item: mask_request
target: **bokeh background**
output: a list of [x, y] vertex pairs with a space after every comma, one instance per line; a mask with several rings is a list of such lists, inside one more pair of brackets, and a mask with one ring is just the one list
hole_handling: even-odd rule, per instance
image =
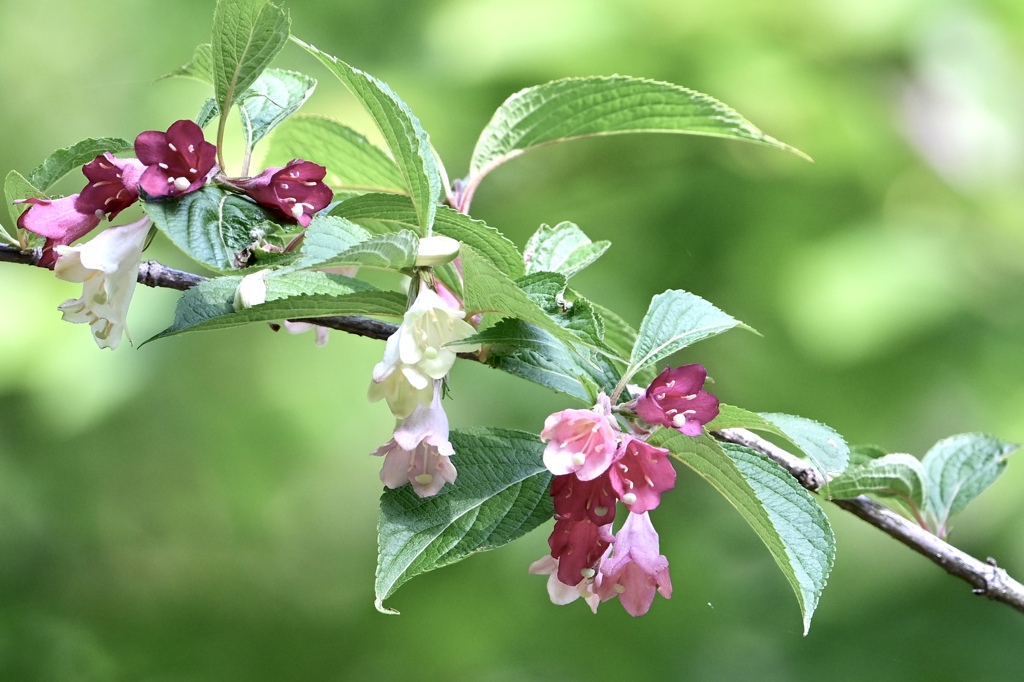
[[[0, 680], [482, 680], [1013, 680], [1023, 675], [1021, 614], [972, 595], [968, 587], [858, 520], [829, 508], [838, 538], [838, 559], [807, 638], [789, 587], [751, 530], [705, 483], [686, 471], [655, 515], [676, 593], [636, 621], [610, 602], [594, 617], [582, 604], [554, 607], [527, 564], [546, 552], [546, 527], [511, 545], [414, 580], [389, 600], [403, 615], [387, 617], [372, 609], [379, 464], [366, 454], [389, 437], [393, 422], [384, 405], [367, 405], [364, 391], [383, 344], [336, 333], [327, 346], [258, 326], [100, 352], [84, 327], [61, 323], [55, 306], [80, 291], [41, 270], [0, 263]], [[418, 114], [454, 178], [464, 174], [478, 132], [504, 97], [523, 87], [564, 76], [622, 73], [671, 81], [715, 95], [771, 134], [810, 153], [816, 163], [754, 145], [678, 136], [641, 136], [582, 141], [534, 151], [493, 173], [478, 192], [473, 212], [522, 245], [539, 224], [569, 220], [614, 245], [598, 265], [574, 279], [577, 289], [638, 323], [650, 297], [670, 287], [695, 291], [759, 330], [763, 337], [737, 331], [687, 350], [677, 360], [708, 365], [721, 399], [752, 409], [796, 413], [830, 424], [850, 440], [922, 455], [938, 438], [977, 430], [1024, 442], [1024, 4], [1016, 0], [714, 0], [438, 0], [377, 2], [289, 0], [294, 33], [389, 82]], [[0, 172], [29, 171], [54, 149], [93, 135], [133, 135], [194, 115], [207, 92], [197, 81], [153, 79], [187, 61], [197, 43], [208, 41], [212, 1], [0, 1]], [[482, 367], [459, 365], [452, 375], [452, 426], [497, 425], [537, 431], [548, 412], [571, 406], [561, 397]], [[954, 522], [953, 542], [1024, 576], [1024, 462], [1013, 461], [1004, 477]], [[328, 113], [376, 136], [354, 99], [314, 60], [290, 45], [277, 62], [321, 79], [307, 110]], [[139, 288], [128, 320], [137, 344], [169, 324], [176, 294]], [[147, 255], [184, 268], [190, 263], [158, 239]]]

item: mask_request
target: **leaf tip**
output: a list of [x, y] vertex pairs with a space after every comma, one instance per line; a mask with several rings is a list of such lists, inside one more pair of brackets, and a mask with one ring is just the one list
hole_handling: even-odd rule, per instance
[[382, 598], [378, 598], [374, 600], [374, 605], [377, 611], [383, 614], [388, 615], [400, 615], [400, 611], [384, 606]]

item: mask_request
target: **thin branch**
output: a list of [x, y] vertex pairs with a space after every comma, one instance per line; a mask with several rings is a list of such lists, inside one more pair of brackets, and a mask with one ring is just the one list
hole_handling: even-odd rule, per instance
[[[1024, 613], [1024, 585], [1014, 579], [991, 558], [984, 562], [953, 546], [895, 512], [862, 495], [855, 498], [829, 500], [834, 504], [874, 526], [908, 547], [924, 556], [950, 574], [972, 584], [974, 593], [1005, 604]], [[818, 471], [796, 456], [744, 429], [722, 429], [712, 433], [718, 439], [748, 447], [768, 457], [782, 466], [807, 490], [817, 493], [825, 481]]]
[[[889, 509], [864, 496], [849, 499], [831, 499], [833, 503], [879, 529], [930, 560], [947, 572], [971, 584], [975, 593], [1006, 604], [1024, 613], [1024, 585], [1014, 579], [992, 559], [982, 561], [960, 550]], [[782, 466], [807, 490], [818, 493], [826, 481], [817, 470], [798, 457], [745, 429], [722, 429], [712, 433], [718, 439], [742, 445], [763, 454]], [[397, 329], [396, 325], [358, 316], [335, 316], [294, 320], [310, 323], [369, 338], [385, 340]], [[202, 276], [165, 267], [155, 261], [146, 261], [140, 267], [138, 281], [147, 286], [185, 290], [205, 280]], [[41, 255], [38, 249], [21, 251], [15, 247], [0, 244], [0, 261], [36, 265]], [[477, 354], [463, 353], [459, 357], [481, 361]]]

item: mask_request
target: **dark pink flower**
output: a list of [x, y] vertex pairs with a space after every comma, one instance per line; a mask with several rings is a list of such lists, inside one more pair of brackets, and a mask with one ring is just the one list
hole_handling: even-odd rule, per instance
[[554, 500], [556, 517], [562, 519], [581, 520], [585, 518], [600, 526], [612, 523], [615, 516], [616, 499], [609, 477], [607, 473], [589, 481], [583, 481], [574, 475], [555, 476], [552, 480], [550, 493]]
[[140, 179], [139, 183], [149, 196], [177, 196], [200, 189], [217, 169], [215, 145], [205, 141], [202, 130], [197, 124], [189, 120], [179, 120], [172, 124], [165, 133], [157, 131], [146, 131], [139, 134], [135, 141], [135, 152], [139, 160], [147, 166]]
[[333, 198], [333, 192], [322, 181], [326, 174], [326, 169], [318, 164], [300, 159], [294, 159], [284, 167], [268, 168], [257, 176], [250, 178], [231, 181], [262, 206], [276, 212], [287, 219], [295, 220], [304, 227], [308, 226], [312, 219], [313, 214], [327, 206]]
[[98, 156], [91, 162], [82, 167], [82, 171], [89, 181], [79, 195], [75, 205], [76, 209], [83, 213], [97, 213], [106, 214], [109, 220], [113, 220], [120, 212], [135, 202], [139, 196], [139, 182], [146, 168], [143, 163], [135, 159], [119, 159], [107, 152]]
[[635, 401], [634, 410], [645, 422], [674, 428], [689, 436], [701, 436], [703, 425], [714, 419], [719, 413], [719, 402], [716, 397], [702, 389], [707, 373], [703, 366], [695, 363], [677, 368], [667, 368], [653, 381], [644, 394]]
[[617, 448], [617, 436], [609, 420], [610, 404], [607, 397], [602, 395], [594, 410], [567, 409], [549, 416], [540, 435], [541, 439], [548, 442], [543, 455], [544, 465], [557, 476], [573, 473], [581, 480], [591, 480], [605, 472], [611, 463]]
[[638, 514], [630, 513], [625, 523], [616, 535], [611, 556], [601, 562], [595, 590], [603, 602], [617, 597], [627, 612], [634, 617], [644, 615], [649, 609], [657, 592], [667, 599], [671, 597], [672, 591], [667, 559], [660, 553], [658, 535], [650, 521], [648, 513]]
[[668, 450], [650, 445], [644, 441], [625, 434], [618, 456], [609, 469], [610, 484], [620, 499], [632, 513], [643, 513], [658, 507], [661, 493], [674, 488], [677, 474], [668, 457]]
[[18, 227], [46, 238], [39, 266], [52, 269], [56, 259], [55, 247], [59, 245], [68, 245], [84, 236], [95, 228], [101, 222], [101, 214], [80, 212], [76, 207], [78, 193], [56, 200], [33, 198], [18, 200], [13, 203], [31, 203], [28, 210], [21, 214], [17, 222]]
[[558, 560], [557, 577], [562, 583], [571, 586], [577, 586], [582, 579], [594, 578], [602, 556], [608, 548], [613, 538], [610, 531], [611, 525], [600, 526], [585, 518], [578, 521], [566, 518], [557, 520], [548, 541], [552, 557]]

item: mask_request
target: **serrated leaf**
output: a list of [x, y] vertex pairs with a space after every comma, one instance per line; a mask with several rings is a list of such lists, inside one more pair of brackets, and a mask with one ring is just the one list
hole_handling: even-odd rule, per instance
[[371, 238], [371, 233], [353, 222], [335, 216], [316, 214], [305, 231], [296, 267], [309, 268], [326, 261]]
[[[366, 268], [396, 271], [408, 270], [415, 265], [419, 241], [419, 237], [410, 230], [373, 236], [351, 246], [336, 255], [320, 260], [304, 256], [295, 267], [313, 267], [322, 268], [356, 266]], [[327, 251], [323, 246], [327, 239], [319, 239], [317, 244], [309, 246], [320, 256]]]
[[156, 225], [182, 250], [196, 260], [219, 270], [236, 269], [235, 255], [268, 233], [279, 228], [268, 213], [248, 199], [212, 186], [176, 198], [145, 201], [142, 207]]
[[219, 113], [216, 102], [213, 98], [209, 98], [204, 103], [194, 120], [201, 128], [205, 128]]
[[25, 204], [14, 204], [14, 200], [29, 198], [43, 198], [47, 195], [34, 185], [17, 171], [11, 169], [5, 179], [4, 190], [5, 198], [12, 220], [16, 224], [22, 213], [29, 207]]
[[879, 446], [870, 444], [863, 444], [859, 445], [850, 446], [850, 453], [849, 458], [851, 466], [863, 464], [872, 460], [877, 459], [889, 454], [886, 450]]
[[552, 227], [543, 224], [527, 242], [523, 255], [527, 274], [545, 271], [561, 273], [567, 280], [597, 260], [612, 244], [608, 241], [592, 242], [577, 225], [566, 221]]
[[804, 155], [800, 152], [765, 134], [730, 107], [707, 95], [673, 84], [625, 76], [562, 79], [522, 90], [508, 98], [498, 109], [482, 132], [473, 153], [469, 178], [479, 178], [504, 161], [540, 145], [589, 136], [644, 132], [676, 133], [729, 138], [762, 144]]
[[174, 71], [163, 76], [159, 79], [175, 77], [183, 77], [192, 78], [211, 85], [214, 84], [212, 48], [210, 43], [204, 43], [197, 46], [190, 61]]
[[797, 416], [774, 413], [754, 413], [732, 405], [720, 404], [718, 417], [706, 425], [709, 431], [727, 428], [743, 428], [769, 432], [784, 437], [799, 448], [826, 479], [842, 473], [849, 466], [849, 448], [842, 436], [829, 427], [813, 420]]
[[835, 545], [834, 534], [822, 509], [808, 492], [787, 472], [774, 462], [746, 448], [729, 443], [719, 443], [706, 435], [696, 438], [685, 436], [671, 429], [659, 429], [649, 440], [650, 444], [669, 449], [673, 455], [706, 480], [736, 508], [766, 546], [796, 595], [802, 613], [805, 635], [834, 561]]
[[865, 494], [902, 498], [911, 503], [919, 510], [923, 508], [927, 489], [927, 476], [920, 460], [908, 454], [897, 453], [884, 455], [850, 467], [842, 475], [830, 481], [829, 492], [831, 497], [840, 499], [854, 497]]
[[926, 499], [925, 511], [933, 521], [936, 534], [945, 537], [949, 518], [960, 511], [996, 480], [1006, 467], [1006, 458], [1018, 449], [1018, 445], [982, 434], [973, 433], [956, 435], [942, 440], [935, 444], [921, 460], [928, 477], [929, 495]]
[[246, 90], [239, 100], [239, 109], [244, 134], [250, 151], [266, 134], [299, 109], [312, 94], [316, 86], [316, 80], [302, 73], [278, 69], [268, 69]]
[[629, 375], [696, 342], [724, 332], [742, 324], [707, 301], [694, 294], [680, 290], [670, 290], [653, 297], [649, 308], [642, 321], [637, 340], [630, 358]]
[[452, 460], [459, 471], [455, 485], [445, 485], [437, 496], [420, 499], [409, 486], [385, 491], [381, 499], [381, 512], [378, 532], [379, 550], [375, 589], [377, 609], [387, 613], [397, 613], [384, 607], [382, 602], [408, 580], [418, 575], [459, 561], [476, 552], [494, 549], [510, 542], [551, 519], [554, 511], [549, 489], [551, 475], [542, 464], [543, 444], [535, 434], [502, 429], [477, 428], [451, 432], [450, 441], [456, 453]]
[[568, 298], [566, 288], [566, 278], [561, 274], [553, 272], [537, 272], [518, 279], [516, 283], [528, 297], [544, 310], [553, 321], [588, 344], [597, 347], [603, 347], [602, 340], [604, 333], [603, 322], [589, 301], [579, 296], [572, 300]]
[[[435, 233], [447, 236], [474, 248], [500, 271], [512, 278], [520, 278], [524, 273], [523, 259], [514, 244], [493, 227], [444, 206], [439, 206], [433, 223]], [[416, 228], [416, 217], [414, 209], [408, 197], [389, 194], [373, 193], [350, 199], [342, 202], [332, 209], [331, 214], [343, 217], [365, 226], [372, 231], [386, 231]]]
[[370, 114], [381, 131], [404, 179], [404, 186], [414, 205], [420, 235], [431, 233], [435, 213], [442, 191], [441, 173], [426, 133], [408, 106], [382, 81], [294, 37], [294, 41], [316, 57], [335, 74], [360, 101]]
[[227, 328], [258, 322], [341, 315], [371, 315], [389, 317], [403, 317], [406, 307], [406, 296], [397, 292], [380, 291], [360, 280], [317, 272], [297, 272], [278, 277], [267, 277], [267, 303], [236, 311], [233, 304], [236, 290], [243, 277], [231, 276], [207, 280], [187, 290], [178, 301], [172, 325], [146, 342], [183, 333]]
[[[213, 82], [219, 112], [226, 113], [250, 85], [254, 83], [284, 46], [289, 36], [290, 20], [286, 11], [264, 0], [218, 0], [214, 15], [211, 55]], [[227, 116], [222, 114], [217, 139], [221, 140]]]
[[382, 150], [368, 140], [360, 133], [330, 118], [312, 114], [297, 114], [276, 129], [269, 142], [266, 160], [268, 166], [284, 166], [290, 159], [301, 158], [323, 165], [328, 172], [325, 182], [335, 189], [366, 191], [406, 192], [405, 180], [394, 161]]
[[30, 173], [27, 179], [30, 184], [43, 192], [47, 191], [58, 181], [70, 172], [90, 162], [97, 156], [105, 152], [116, 154], [133, 151], [134, 147], [132, 143], [122, 138], [105, 137], [103, 138], [88, 138], [68, 147], [62, 148], [55, 151], [35, 169]]
[[[592, 302], [593, 307], [602, 320], [604, 328], [603, 343], [617, 356], [623, 359], [619, 370], [620, 376], [624, 371], [627, 364], [625, 358], [629, 358], [637, 339], [637, 331], [617, 314], [608, 308]], [[651, 365], [632, 376], [632, 382], [640, 386], [647, 386], [657, 377], [657, 369]]]

